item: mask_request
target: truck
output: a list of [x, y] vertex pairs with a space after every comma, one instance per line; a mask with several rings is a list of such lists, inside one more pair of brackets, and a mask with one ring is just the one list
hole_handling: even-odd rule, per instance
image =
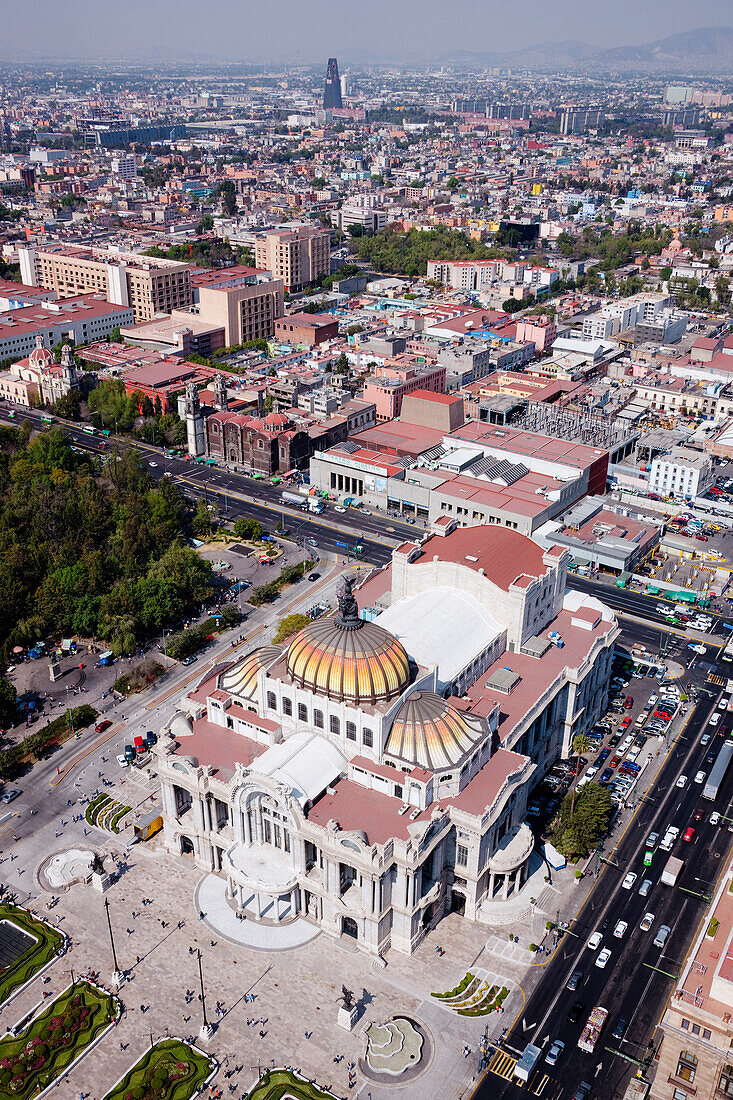
[[608, 1016], [608, 1010], [601, 1006], [596, 1006], [592, 1010], [577, 1043], [579, 1049], [592, 1054]]
[[157, 809], [149, 813], [134, 825], [134, 834], [140, 840], [147, 840], [161, 830], [163, 826], [162, 814]]
[[281, 500], [283, 503], [302, 507], [304, 500], [303, 495], [293, 492], [286, 491], [281, 494]]
[[540, 1058], [542, 1054], [542, 1049], [529, 1042], [524, 1051], [516, 1063], [513, 1072], [513, 1076], [519, 1080], [524, 1082], [528, 1082], [531, 1074]]
[[324, 504], [316, 497], [310, 495], [307, 499], [307, 506], [309, 511], [313, 513], [320, 514], [324, 511]]
[[671, 856], [667, 861], [661, 875], [660, 880], [662, 883], [672, 887], [676, 885], [680, 873], [684, 865], [683, 860], [676, 857]]

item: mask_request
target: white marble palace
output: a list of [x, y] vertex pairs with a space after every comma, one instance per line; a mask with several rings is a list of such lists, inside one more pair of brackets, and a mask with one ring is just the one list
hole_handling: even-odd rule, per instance
[[352, 936], [363, 950], [378, 956], [390, 948], [412, 953], [427, 930], [453, 909], [478, 922], [523, 888], [535, 844], [524, 817], [529, 791], [569, 747], [573, 736], [589, 729], [605, 707], [617, 622], [601, 602], [566, 588], [568, 552], [556, 546], [546, 551], [518, 531], [492, 526], [459, 527], [443, 516], [421, 542], [403, 544], [393, 552], [391, 564], [373, 573], [357, 591], [346, 578], [337, 615], [312, 622], [283, 647], [266, 645], [211, 671], [186, 698], [158, 741], [166, 845], [175, 853], [188, 853], [198, 867], [223, 876], [230, 905], [255, 921], [282, 922], [305, 918], [332, 936]]

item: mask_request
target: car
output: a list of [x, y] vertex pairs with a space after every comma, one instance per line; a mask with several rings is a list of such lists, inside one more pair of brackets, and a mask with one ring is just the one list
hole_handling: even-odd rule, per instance
[[706, 542], [708, 541], [708, 537], [703, 534], [699, 534], [695, 536], [697, 540], [697, 541]]
[[117, 762], [120, 767], [124, 768], [129, 766], [129, 761], [124, 754], [120, 754], [116, 756]]
[[317, 540], [314, 538], [310, 537], [306, 540], [309, 545], [315, 547], [319, 546], [318, 545]]
[[625, 699], [625, 709], [629, 709], [633, 708], [634, 702], [633, 697], [627, 696]]
[[659, 832], [651, 832], [647, 838], [646, 843], [646, 847], [649, 849], [654, 849], [659, 841]]
[[555, 1040], [545, 1056], [546, 1063], [551, 1066], [555, 1066], [558, 1060], [565, 1048], [564, 1042], [560, 1040]]
[[710, 824], [715, 826], [719, 825], [720, 820], [721, 816], [719, 812], [713, 811], [710, 816], [709, 821]]
[[339, 505], [338, 505], [334, 507], [334, 511], [339, 512], [337, 513], [345, 514], [347, 510], [347, 509]]
[[653, 912], [647, 912], [642, 919], [640, 923], [640, 929], [645, 932], [651, 930], [655, 918]]
[[619, 938], [619, 939], [623, 937], [628, 928], [628, 922], [623, 920], [619, 920], [616, 924], [613, 933], [614, 937]]
[[589, 938], [585, 947], [594, 951], [600, 947], [603, 941], [603, 934], [599, 931], [595, 931]]
[[626, 1017], [620, 1016], [617, 1021], [612, 1033], [612, 1038], [619, 1040], [623, 1039], [623, 1037], [628, 1027], [628, 1020]]
[[609, 762], [608, 766], [612, 769], [615, 769], [621, 761], [621, 757], [617, 755], [614, 755]]
[[712, 751], [706, 756], [705, 761], [706, 764], [712, 764], [715, 760], [716, 753]]
[[693, 816], [693, 820], [697, 822], [701, 821], [704, 815], [704, 811], [700, 808], [695, 810]]
[[191, 655], [181, 660], [181, 664], [187, 666], [192, 664], [197, 661], [197, 655]]
[[582, 1081], [577, 1087], [572, 1099], [573, 1100], [587, 1100], [590, 1095], [592, 1087], [590, 1083]]
[[567, 1021], [572, 1024], [577, 1023], [581, 1018], [585, 1012], [586, 1008], [585, 1002], [581, 1000], [577, 1000], [571, 1007], [567, 1015]]
[[5, 804], [9, 804], [19, 797], [22, 793], [22, 789], [11, 789], [7, 791], [0, 797], [0, 801]]
[[661, 925], [658, 930], [654, 939], [654, 945], [660, 948], [664, 947], [667, 939], [669, 937], [671, 930], [669, 925]]
[[644, 879], [638, 891], [639, 895], [643, 897], [647, 897], [649, 893], [653, 884], [651, 879]]
[[633, 887], [636, 881], [638, 876], [633, 872], [629, 872], [625, 877], [622, 882], [622, 888], [629, 890]]
[[585, 775], [585, 779], [589, 780], [595, 777], [599, 770], [597, 766], [593, 765], [594, 766], [589, 767]]
[[702, 784], [705, 780], [706, 774], [703, 770], [699, 770], [694, 777], [694, 783], [698, 784]]
[[321, 577], [321, 574], [318, 572], [314, 572], [310, 574], [309, 573], [308, 579], [311, 583], [317, 580]]
[[628, 715], [622, 719], [621, 724], [621, 728], [627, 728], [631, 725], [632, 721], [632, 717]]
[[715, 712], [710, 719], [709, 724], [710, 726], [714, 727], [718, 725], [721, 719], [721, 715], [719, 713]]
[[148, 464], [150, 468], [157, 468], [158, 464], [154, 461], [149, 461]]
[[601, 784], [605, 784], [609, 783], [613, 775], [611, 768], [606, 768], [602, 773], [600, 779]]
[[96, 723], [94, 729], [95, 727], [95, 732], [100, 733], [111, 727], [112, 723], [110, 720], [103, 720]]
[[688, 843], [692, 842], [695, 835], [696, 830], [692, 827], [688, 827], [683, 835], [683, 841]]
[[566, 988], [570, 991], [576, 991], [583, 978], [583, 972], [580, 968], [573, 971], [566, 984]]
[[675, 786], [680, 789], [684, 789], [687, 783], [687, 779], [686, 775], [680, 775], [676, 782]]
[[596, 957], [595, 964], [598, 968], [605, 969], [611, 957], [612, 953], [610, 948], [603, 948]]
[[708, 744], [711, 739], [711, 735], [706, 733], [700, 738], [700, 743], [704, 746]]

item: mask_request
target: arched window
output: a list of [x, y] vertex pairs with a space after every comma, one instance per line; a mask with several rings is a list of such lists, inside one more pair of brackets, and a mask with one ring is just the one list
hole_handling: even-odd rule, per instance
[[362, 739], [364, 747], [373, 747], [373, 734], [371, 729], [364, 727], [362, 733]]
[[283, 713], [288, 716], [292, 715], [292, 704], [291, 700], [287, 697], [283, 697], [282, 701]]
[[346, 721], [346, 735], [348, 739], [352, 740], [356, 740], [356, 725], [350, 721]]
[[267, 705], [269, 709], [276, 710], [276, 697], [274, 692], [268, 691], [267, 696]]
[[337, 735], [340, 733], [340, 722], [339, 718], [335, 715], [330, 715], [330, 733]]
[[313, 723], [316, 728], [322, 729], [324, 725], [324, 720], [322, 711], [314, 708], [313, 715]]

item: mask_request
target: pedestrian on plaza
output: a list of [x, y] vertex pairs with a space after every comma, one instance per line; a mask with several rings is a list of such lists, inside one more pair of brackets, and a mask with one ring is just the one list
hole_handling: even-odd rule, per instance
[[202, 911], [200, 911], [199, 914], [199, 920], [202, 921], [205, 919], [205, 913]]

